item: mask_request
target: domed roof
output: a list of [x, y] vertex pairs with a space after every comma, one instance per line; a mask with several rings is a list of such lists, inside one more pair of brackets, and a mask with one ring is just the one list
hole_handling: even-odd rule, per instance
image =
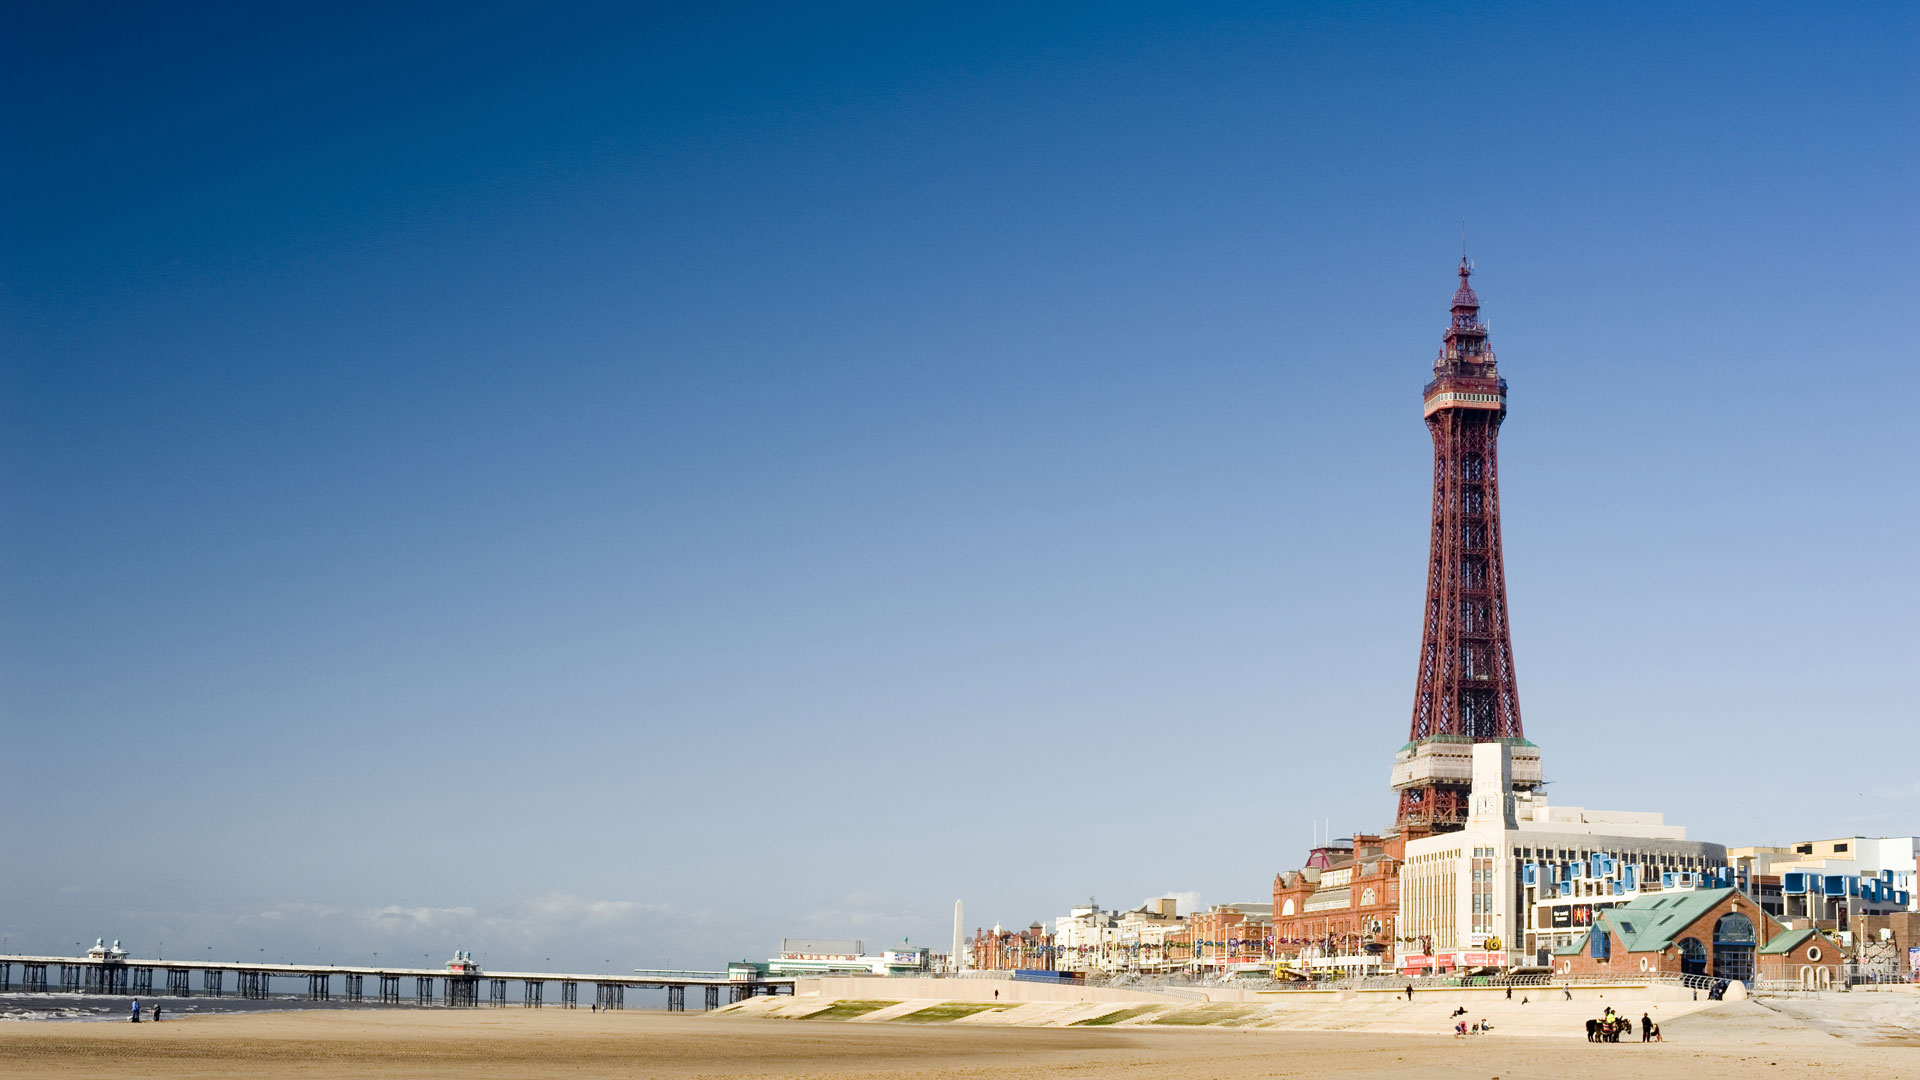
[[1452, 308], [1475, 308], [1479, 307], [1477, 295], [1470, 285], [1468, 280], [1473, 271], [1470, 261], [1463, 256], [1459, 269], [1460, 284], [1452, 300]]

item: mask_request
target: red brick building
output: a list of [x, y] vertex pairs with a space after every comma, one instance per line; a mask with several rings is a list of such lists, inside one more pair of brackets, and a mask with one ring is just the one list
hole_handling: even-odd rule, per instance
[[1643, 897], [1628, 904], [1596, 912], [1594, 926], [1573, 944], [1553, 951], [1554, 972], [1565, 975], [1628, 975], [1658, 973], [1696, 974], [1752, 984], [1756, 978], [1793, 981], [1816, 986], [1830, 985], [1841, 974], [1841, 949], [1815, 929], [1787, 930], [1751, 897], [1734, 888], [1675, 891]]
[[1270, 912], [1266, 904], [1259, 903], [1218, 905], [1187, 917], [1188, 942], [1199, 967], [1220, 968], [1233, 964], [1265, 961], [1272, 958], [1272, 928]]
[[1399, 904], [1399, 876], [1404, 854], [1404, 838], [1362, 834], [1354, 836], [1351, 847], [1331, 846], [1315, 849], [1303, 869], [1283, 872], [1274, 878], [1272, 926], [1276, 955], [1283, 957], [1378, 957], [1382, 967], [1391, 968]]
[[973, 970], [1054, 970], [1054, 938], [1038, 921], [1023, 930], [1015, 931], [1003, 930], [998, 924], [990, 931], [976, 929], [976, 935], [970, 944], [971, 966]]

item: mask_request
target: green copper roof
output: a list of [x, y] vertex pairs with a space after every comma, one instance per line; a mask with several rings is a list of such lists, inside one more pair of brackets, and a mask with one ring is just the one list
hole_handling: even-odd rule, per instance
[[1625, 905], [1596, 913], [1596, 926], [1606, 923], [1620, 936], [1628, 952], [1653, 952], [1665, 949], [1688, 927], [1708, 911], [1738, 890], [1727, 888], [1670, 892], [1641, 897]]
[[[1570, 944], [1553, 949], [1554, 956], [1574, 956], [1585, 950], [1593, 930], [1610, 931], [1621, 939], [1627, 953], [1657, 952], [1666, 949], [1689, 927], [1728, 897], [1738, 893], [1738, 889], [1730, 888], [1680, 891], [1644, 896], [1624, 905], [1596, 912], [1593, 928]], [[1807, 930], [1783, 933], [1759, 951], [1765, 953], [1788, 952], [1815, 931]], [[1756, 904], [1755, 913], [1748, 916], [1758, 924]], [[1711, 936], [1711, 927], [1702, 935]]]
[[1762, 954], [1783, 954], [1788, 953], [1810, 938], [1817, 936], [1819, 932], [1811, 927], [1787, 931], [1778, 935], [1758, 950]]

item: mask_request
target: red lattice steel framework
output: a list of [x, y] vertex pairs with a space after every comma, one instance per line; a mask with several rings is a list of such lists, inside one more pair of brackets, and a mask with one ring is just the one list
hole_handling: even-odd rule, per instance
[[[1452, 300], [1450, 324], [1425, 393], [1425, 417], [1435, 448], [1429, 567], [1417, 685], [1409, 738], [1414, 745], [1441, 735], [1477, 740], [1524, 738], [1517, 693], [1506, 597], [1499, 513], [1497, 433], [1505, 415], [1507, 383], [1499, 376], [1486, 325], [1479, 318], [1479, 300], [1468, 282], [1473, 266], [1463, 257], [1459, 270], [1460, 284]], [[1401, 790], [1399, 822], [1442, 828], [1466, 817], [1468, 785], [1433, 780]]]

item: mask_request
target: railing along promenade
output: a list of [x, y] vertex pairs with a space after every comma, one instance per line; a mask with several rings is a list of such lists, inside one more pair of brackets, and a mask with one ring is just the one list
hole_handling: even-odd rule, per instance
[[[1203, 979], [1160, 976], [1125, 976], [1103, 979], [1096, 976], [1087, 980], [1087, 986], [1165, 991], [1237, 988], [1263, 992], [1321, 992], [1344, 989], [1358, 990], [1451, 989], [1547, 988], [1661, 984], [1708, 991], [1723, 980], [1715, 977], [1668, 972], [1651, 972], [1614, 975], [1586, 975], [1574, 976], [1539, 973], [1492, 975], [1371, 976], [1321, 980]], [[962, 972], [961, 978], [1012, 979], [1012, 971]]]
[[[305, 978], [308, 1001], [376, 1002], [381, 1004], [462, 1007], [510, 1005], [509, 987], [520, 983], [519, 1006], [536, 1008], [544, 1006], [546, 984], [557, 983], [559, 1008], [578, 1008], [581, 985], [594, 985], [594, 1004], [601, 1009], [623, 1009], [627, 988], [666, 989], [669, 1011], [684, 1011], [687, 988], [702, 987], [707, 1010], [720, 1007], [723, 994], [733, 1003], [753, 995], [793, 993], [793, 979], [755, 974], [747, 978], [725, 971], [641, 969], [625, 975], [483, 970], [474, 965], [431, 968], [120, 958], [0, 955], [0, 992], [227, 997], [266, 999], [272, 978]], [[192, 973], [201, 972], [201, 987], [193, 990]], [[164, 982], [156, 990], [154, 972], [165, 972]], [[366, 993], [368, 978], [375, 980], [375, 994]], [[12, 976], [16, 965], [22, 970], [17, 987]], [[58, 986], [49, 977], [50, 969], [58, 969]], [[412, 993], [402, 993], [409, 979]], [[333, 993], [337, 977], [341, 992]]]

